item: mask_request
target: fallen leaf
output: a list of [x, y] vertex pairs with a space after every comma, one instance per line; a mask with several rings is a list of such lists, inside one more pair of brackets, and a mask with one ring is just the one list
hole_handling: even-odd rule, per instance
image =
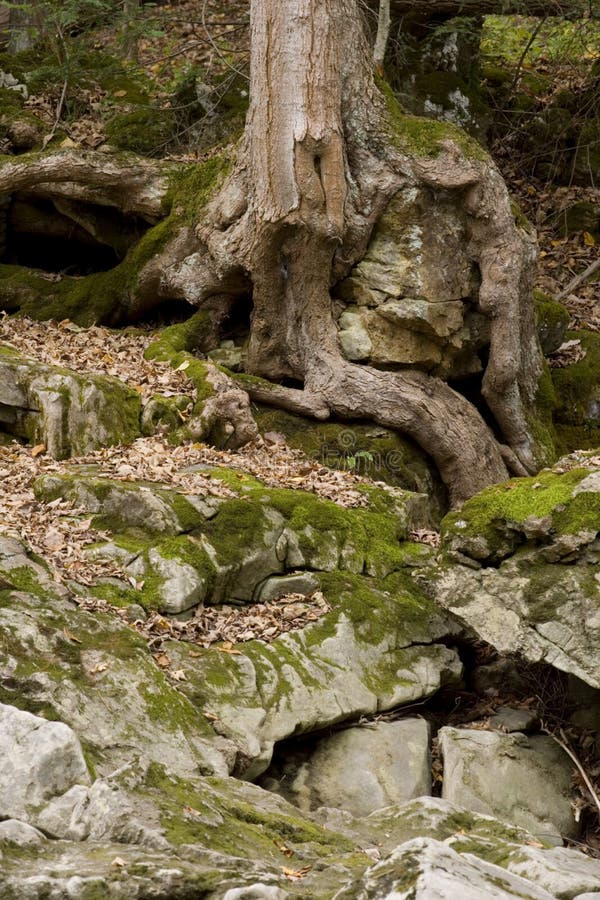
[[307, 865], [298, 870], [290, 869], [286, 867], [280, 867], [285, 877], [291, 880], [299, 880], [303, 878], [311, 871], [312, 867], [311, 865]]
[[186, 676], [184, 670], [180, 669], [174, 671], [170, 673], [172, 678], [178, 681], [182, 681], [186, 680]]
[[273, 842], [277, 849], [281, 852], [287, 857], [289, 858], [293, 856], [294, 852], [288, 847], [283, 843], [277, 839], [273, 839]]
[[31, 456], [36, 457], [40, 455], [46, 451], [46, 446], [42, 443], [34, 446], [31, 450]]
[[121, 857], [117, 856], [112, 860], [111, 865], [117, 867], [123, 867], [127, 865], [126, 861]]
[[90, 674], [97, 674], [107, 670], [108, 668], [108, 664], [104, 663], [98, 663], [90, 670]]
[[162, 668], [168, 668], [171, 663], [169, 656], [165, 653], [162, 653], [156, 656], [155, 655], [155, 660], [158, 666]]
[[64, 634], [67, 639], [76, 643], [81, 644], [82, 640], [77, 637], [66, 627], [62, 630]]
[[220, 652], [226, 653], [232, 655], [241, 655], [241, 651], [234, 648], [231, 642], [226, 642], [220, 646], [216, 646], [218, 647], [214, 648]]

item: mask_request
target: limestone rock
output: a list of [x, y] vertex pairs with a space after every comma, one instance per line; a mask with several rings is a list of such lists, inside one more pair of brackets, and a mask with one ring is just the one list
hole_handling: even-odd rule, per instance
[[50, 803], [39, 814], [37, 823], [50, 837], [78, 841], [89, 839], [97, 841], [102, 840], [146, 846], [159, 850], [166, 850], [170, 845], [157, 830], [149, 828], [136, 817], [128, 796], [109, 780], [98, 780], [89, 788], [77, 785]]
[[445, 727], [438, 733], [444, 764], [443, 798], [479, 813], [489, 814], [525, 828], [545, 840], [562, 843], [562, 836], [577, 836], [578, 830], [571, 804], [571, 786], [572, 764], [560, 747], [548, 736], [532, 736]]
[[272, 576], [261, 583], [255, 591], [255, 600], [262, 603], [281, 598], [287, 594], [297, 593], [298, 594], [309, 595], [319, 588], [319, 583], [316, 577], [310, 572], [302, 572], [283, 576]]
[[564, 473], [548, 472], [487, 489], [446, 518], [442, 525], [442, 545], [447, 555], [426, 575], [435, 599], [501, 653], [517, 652], [532, 662], [547, 662], [595, 687], [600, 687], [600, 581], [597, 577], [600, 556], [600, 481], [597, 468], [585, 468], [585, 457], [581, 466]]
[[233, 655], [195, 648], [191, 658], [189, 645], [171, 641], [165, 645], [174, 668], [185, 670], [187, 678], [178, 687], [198, 705], [215, 717], [216, 727], [239, 747], [236, 771], [248, 778], [255, 778], [268, 768], [275, 743], [290, 736], [318, 730], [343, 720], [396, 707], [435, 693], [444, 684], [457, 682], [463, 670], [456, 651], [436, 641], [454, 631], [454, 623], [442, 617], [416, 592], [408, 577], [399, 572], [385, 579], [385, 588], [365, 577], [333, 573], [319, 577], [323, 593], [334, 607], [327, 615], [299, 631], [285, 633], [268, 645], [254, 640], [239, 646], [240, 653]]
[[523, 900], [554, 900], [554, 895], [519, 876], [507, 872], [498, 866], [486, 862], [470, 854], [459, 854], [443, 843], [429, 838], [417, 838], [398, 847], [388, 856], [368, 869], [360, 882], [337, 893], [334, 900], [350, 900], [354, 898], [365, 900], [427, 900], [459, 897], [463, 900], [481, 900], [485, 897], [491, 900], [509, 900], [519, 898]]
[[356, 816], [368, 815], [376, 809], [400, 803], [430, 792], [431, 784], [429, 742], [431, 729], [425, 720], [409, 718], [390, 723], [380, 722], [364, 727], [353, 727], [342, 730], [322, 739], [304, 752], [294, 753], [279, 759], [276, 766], [271, 768], [261, 782], [264, 786], [277, 792], [305, 811], [323, 806], [344, 808]]
[[254, 884], [247, 887], [230, 889], [223, 895], [223, 900], [286, 900], [290, 895], [285, 891], [277, 887], [263, 884]]
[[88, 784], [90, 780], [87, 768], [77, 736], [68, 726], [61, 722], [52, 722], [11, 706], [0, 704], [0, 816], [20, 819], [26, 822], [34, 820], [37, 808], [47, 800], [63, 793], [77, 783]]
[[74, 455], [83, 455], [95, 449], [120, 443], [130, 443], [140, 434], [139, 423], [141, 404], [140, 395], [117, 379], [106, 376], [83, 375], [23, 357], [8, 348], [10, 352], [0, 355], [0, 420], [3, 430], [20, 437], [26, 437], [36, 443], [44, 443], [50, 456], [61, 459]]
[[[0, 648], [0, 680], [5, 695], [15, 704], [25, 701], [35, 708], [49, 710], [54, 717], [66, 723], [94, 749], [98, 775], [109, 774], [139, 756], [158, 762], [180, 777], [199, 772], [225, 774], [233, 764], [233, 752], [222, 738], [216, 735], [187, 698], [175, 689], [153, 661], [146, 644], [130, 627], [113, 616], [98, 612], [90, 613], [50, 594], [39, 596], [23, 593], [8, 594], [6, 603], [0, 606], [0, 630], [4, 636]], [[75, 784], [88, 784], [81, 778], [75, 778], [72, 782], [61, 786], [61, 794]], [[68, 634], [74, 635], [81, 643], [69, 639]], [[2, 754], [0, 765], [7, 765]]]
[[37, 829], [26, 823], [15, 819], [6, 819], [0, 823], [0, 846], [4, 844], [22, 848], [36, 847], [46, 840], [44, 834]]

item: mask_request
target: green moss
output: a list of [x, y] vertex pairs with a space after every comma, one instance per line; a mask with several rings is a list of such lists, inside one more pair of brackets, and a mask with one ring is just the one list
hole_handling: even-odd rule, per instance
[[232, 781], [214, 777], [203, 779], [195, 785], [167, 775], [161, 765], [151, 764], [145, 781], [149, 793], [162, 810], [161, 822], [168, 840], [176, 846], [183, 844], [200, 844], [208, 849], [251, 860], [260, 859], [280, 867], [287, 863], [277, 845], [283, 842], [293, 851], [297, 848], [302, 859], [328, 858], [333, 853], [347, 853], [353, 850], [352, 842], [313, 824], [301, 815], [261, 809], [256, 802], [258, 789], [241, 784], [234, 789]]
[[[63, 277], [60, 281], [50, 282], [34, 270], [23, 267], [0, 265], [0, 308], [10, 312], [19, 310], [34, 319], [69, 319], [84, 326], [96, 324], [116, 325], [128, 317], [130, 307], [135, 299], [141, 272], [147, 264], [161, 252], [182, 226], [196, 221], [201, 209], [216, 190], [229, 167], [229, 161], [220, 156], [186, 168], [184, 172], [172, 176], [171, 186], [164, 204], [166, 218], [148, 230], [120, 264], [111, 270], [82, 277]], [[41, 155], [29, 154], [30, 159]]]
[[392, 131], [391, 138], [394, 143], [401, 151], [417, 157], [437, 157], [442, 151], [444, 142], [450, 140], [457, 144], [467, 158], [486, 161], [489, 157], [480, 144], [459, 127], [451, 123], [441, 122], [430, 119], [408, 115], [403, 111], [391, 87], [383, 79], [378, 79], [377, 83], [386, 101]]
[[0, 576], [1, 582], [8, 581], [11, 587], [20, 591], [33, 594], [35, 596], [41, 597], [48, 593], [48, 587], [41, 585], [37, 576], [32, 568], [28, 566], [18, 566], [10, 569]]
[[555, 420], [559, 425], [600, 427], [600, 333], [581, 331], [568, 331], [565, 337], [569, 340], [579, 340], [586, 356], [574, 364], [552, 370], [552, 377], [558, 401], [555, 413]]
[[161, 151], [175, 137], [176, 127], [176, 119], [173, 110], [150, 106], [147, 106], [116, 114], [106, 123], [106, 134], [109, 142], [117, 148], [146, 155]]
[[253, 414], [261, 432], [274, 432], [284, 434], [289, 447], [301, 450], [309, 458], [332, 468], [353, 472], [406, 490], [427, 493], [430, 497], [434, 515], [440, 518], [443, 511], [447, 509], [446, 493], [435, 467], [428, 459], [420, 448], [409, 439], [393, 431], [362, 422], [341, 423], [337, 422], [317, 422], [266, 406], [254, 405]]
[[553, 531], [559, 534], [574, 534], [582, 530], [597, 530], [600, 517], [600, 494], [584, 492], [573, 497], [573, 490], [590, 471], [579, 467], [561, 475], [547, 470], [533, 477], [513, 479], [505, 483], [488, 488], [465, 503], [461, 509], [446, 516], [442, 523], [442, 537], [444, 545], [452, 545], [454, 537], [467, 544], [470, 539], [481, 538], [486, 542], [491, 557], [511, 552], [516, 544], [525, 540], [521, 527], [528, 519], [551, 516]]
[[547, 355], [557, 349], [563, 342], [570, 319], [570, 312], [561, 304], [540, 290], [534, 290], [533, 294], [538, 333], [543, 352]]
[[184, 322], [169, 326], [162, 330], [157, 340], [152, 342], [145, 351], [145, 358], [150, 360], [171, 361], [177, 353], [194, 351], [201, 345], [210, 325], [210, 315], [204, 310], [199, 310]]

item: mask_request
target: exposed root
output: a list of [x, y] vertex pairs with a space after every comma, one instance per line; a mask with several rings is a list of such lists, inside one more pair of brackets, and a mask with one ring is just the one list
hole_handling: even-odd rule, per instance
[[162, 204], [169, 186], [168, 175], [173, 166], [126, 154], [119, 154], [118, 160], [107, 153], [79, 150], [65, 149], [47, 154], [30, 154], [25, 157], [5, 158], [0, 167], [0, 193], [13, 193], [20, 190], [35, 190], [43, 196], [60, 196], [115, 207], [127, 214], [138, 214], [153, 223], [163, 216]]

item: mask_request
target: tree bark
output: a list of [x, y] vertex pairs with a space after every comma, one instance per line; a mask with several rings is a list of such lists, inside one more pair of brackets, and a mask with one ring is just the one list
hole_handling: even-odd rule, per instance
[[[246, 127], [233, 170], [193, 228], [187, 221], [140, 270], [130, 302], [131, 315], [141, 314], [152, 302], [179, 297], [225, 318], [235, 298], [252, 291], [252, 312], [244, 386], [251, 397], [323, 419], [332, 414], [345, 419], [367, 418], [408, 433], [435, 459], [455, 506], [488, 484], [507, 478], [507, 466], [517, 474], [535, 470], [539, 463], [529, 419], [542, 366], [530, 295], [535, 256], [535, 241], [516, 227], [504, 183], [493, 163], [480, 152], [467, 153], [456, 140], [442, 139], [435, 153], [420, 152], [403, 139], [401, 114], [393, 112], [374, 82], [372, 55], [357, 0], [251, 0], [251, 95]], [[339, 346], [330, 290], [364, 256], [373, 228], [393, 197], [401, 190], [421, 190], [425, 185], [432, 197], [456, 197], [464, 209], [469, 258], [478, 266], [481, 280], [477, 308], [490, 321], [491, 341], [482, 390], [495, 421], [495, 434], [472, 404], [439, 379], [420, 372], [389, 372], [345, 361]], [[22, 188], [72, 192], [77, 184], [98, 202], [115, 203], [151, 218], [158, 216], [168, 186], [167, 169], [157, 164], [113, 163], [108, 155], [68, 151], [29, 161], [5, 162], [0, 169], [0, 192]]]
[[[507, 441], [514, 449], [516, 470], [535, 467], [523, 406], [540, 371], [534, 339], [529, 381], [523, 372], [524, 356], [507, 357], [502, 346], [511, 326], [517, 329], [508, 351], [510, 355], [533, 323], [520, 320], [525, 256], [514, 226], [502, 180], [490, 164], [464, 160], [455, 146], [448, 147], [437, 160], [420, 160], [414, 165], [390, 143], [386, 107], [373, 82], [369, 51], [356, 0], [265, 0], [251, 4], [251, 103], [240, 163], [211, 207], [212, 217], [199, 231], [213, 259], [248, 271], [253, 287], [253, 312], [247, 360], [248, 371], [272, 380], [290, 379], [300, 385], [289, 396], [289, 408], [300, 409], [299, 393], [321, 418], [324, 410], [343, 418], [368, 417], [406, 432], [433, 455], [456, 503], [507, 474], [501, 448], [475, 408], [443, 382], [421, 373], [388, 373], [346, 362], [340, 355], [329, 289], [362, 256], [377, 218], [400, 186], [423, 180], [437, 189], [465, 191], [470, 196], [473, 250], [481, 259], [482, 284], [481, 307], [493, 321], [493, 360], [488, 368], [488, 397]], [[234, 209], [236, 196], [244, 198], [232, 217], [223, 221], [223, 206]], [[280, 388], [270, 401], [285, 406], [286, 389]], [[507, 327], [502, 322], [504, 311], [510, 313]], [[490, 222], [500, 205], [498, 223]]]

